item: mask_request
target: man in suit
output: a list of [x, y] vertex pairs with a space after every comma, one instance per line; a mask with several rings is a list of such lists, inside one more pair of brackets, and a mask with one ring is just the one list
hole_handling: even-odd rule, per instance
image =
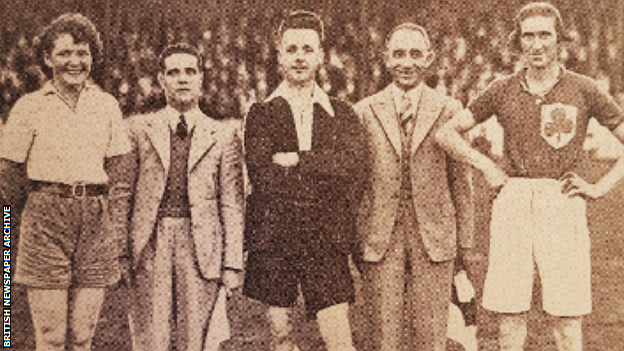
[[348, 315], [348, 303], [354, 301], [354, 288], [348, 264], [348, 257], [353, 242], [357, 207], [364, 177], [362, 163], [366, 160], [359, 121], [351, 107], [344, 102], [330, 98], [315, 82], [315, 75], [323, 60], [321, 44], [323, 37], [323, 24], [318, 16], [309, 12], [298, 11], [290, 15], [282, 24], [279, 31], [279, 64], [285, 79], [266, 101], [252, 106], [246, 120], [245, 144], [248, 173], [252, 188], [247, 207], [246, 245], [249, 252], [244, 289], [244, 294], [269, 305], [268, 312], [275, 350], [284, 351], [298, 350], [292, 339], [289, 312], [296, 303], [299, 285], [305, 301], [308, 317], [317, 319], [321, 335], [329, 351], [353, 351]]
[[466, 170], [450, 161], [444, 151], [438, 147], [433, 137], [436, 130], [456, 112], [462, 108], [459, 102], [436, 92], [423, 84], [424, 74], [434, 57], [428, 35], [422, 27], [410, 22], [395, 27], [386, 38], [386, 65], [394, 81], [382, 91], [359, 102], [355, 109], [363, 124], [370, 157], [371, 182], [362, 199], [358, 223], [358, 232], [361, 243], [361, 263], [365, 317], [368, 323], [365, 334], [364, 345], [371, 350], [400, 350], [404, 347], [413, 345], [418, 350], [445, 350], [448, 309], [458, 239], [462, 249], [469, 249], [472, 239], [472, 213], [469, 181]]
[[157, 351], [179, 350], [202, 351], [207, 328], [221, 283], [228, 289], [237, 287], [243, 264], [242, 254], [244, 209], [242, 166], [242, 146], [235, 130], [204, 115], [197, 106], [202, 84], [202, 68], [201, 57], [195, 48], [186, 44], [178, 44], [166, 48], [161, 55], [158, 79], [166, 94], [167, 106], [157, 112], [132, 118], [130, 122], [130, 134], [133, 150], [128, 160], [132, 198], [130, 212], [130, 235], [132, 266], [129, 282], [131, 289], [130, 320], [134, 350]]

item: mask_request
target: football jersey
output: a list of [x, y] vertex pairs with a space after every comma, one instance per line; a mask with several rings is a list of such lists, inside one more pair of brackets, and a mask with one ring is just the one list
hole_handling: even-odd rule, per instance
[[591, 78], [562, 69], [558, 81], [544, 96], [532, 94], [528, 89], [525, 81], [526, 69], [508, 77], [494, 82], [476, 99], [468, 107], [477, 122], [481, 123], [495, 115], [504, 131], [504, 139], [505, 171], [512, 177], [547, 178], [559, 178], [566, 172], [575, 168], [581, 156], [589, 120], [593, 117], [602, 125], [612, 130], [624, 121], [624, 114], [610, 95], [602, 92]]

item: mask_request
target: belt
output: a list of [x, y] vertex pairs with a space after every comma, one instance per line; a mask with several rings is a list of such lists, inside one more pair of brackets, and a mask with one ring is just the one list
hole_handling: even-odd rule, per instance
[[164, 206], [159, 209], [158, 214], [159, 218], [189, 218], [191, 217], [190, 208], [186, 207], [187, 208], [180, 208]]
[[32, 181], [31, 183], [34, 191], [42, 192], [59, 195], [63, 197], [72, 198], [81, 198], [93, 196], [100, 196], [108, 193], [108, 186], [104, 184], [86, 184], [79, 182], [70, 185], [62, 183], [39, 181]]

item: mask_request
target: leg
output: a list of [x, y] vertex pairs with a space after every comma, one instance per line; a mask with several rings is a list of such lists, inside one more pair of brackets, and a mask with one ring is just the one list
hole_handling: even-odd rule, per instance
[[448, 324], [449, 306], [451, 294], [451, 287], [453, 276], [453, 261], [435, 262], [430, 260], [419, 234], [413, 238], [410, 253], [411, 274], [409, 278], [409, 305], [408, 324], [411, 328], [410, 332], [414, 339], [415, 349], [421, 351], [444, 351], [446, 347]]
[[205, 339], [208, 331], [210, 318], [218, 295], [218, 280], [205, 280], [199, 271], [194, 250], [193, 239], [190, 234], [190, 221], [186, 219], [179, 219], [174, 227], [175, 243], [174, 248], [175, 286], [174, 290], [176, 294], [176, 331], [177, 337], [173, 342], [177, 351], [203, 351], [205, 344]]
[[159, 220], [156, 236], [150, 239], [143, 251], [131, 278], [129, 322], [132, 337], [133, 351], [169, 351], [172, 307], [172, 279], [171, 252], [172, 238], [165, 228], [163, 220]]
[[141, 258], [135, 268], [130, 272], [130, 285], [128, 291], [129, 297], [128, 310], [130, 333], [132, 340], [132, 349], [139, 351], [146, 351], [151, 349], [151, 343], [153, 340], [153, 331], [154, 319], [152, 314], [154, 301], [154, 265], [155, 245], [153, 241], [149, 241], [144, 249]]
[[570, 197], [560, 193], [560, 184], [556, 181], [554, 185], [544, 190], [540, 197], [536, 198], [535, 206], [540, 216], [536, 218], [536, 222], [541, 223], [539, 235], [536, 235], [534, 248], [536, 265], [539, 272], [542, 285], [543, 309], [552, 316], [580, 316], [590, 313], [592, 308], [591, 293], [591, 271], [590, 240], [586, 214], [586, 207], [585, 200], [580, 197]]
[[79, 288], [70, 290], [71, 297], [70, 298], [71, 304], [69, 310], [70, 329], [71, 335], [72, 351], [90, 351], [92, 341], [102, 305], [104, 301], [105, 293], [105, 288]]
[[348, 312], [349, 312], [349, 307], [348, 303], [342, 303], [322, 310], [317, 313], [317, 320], [319, 327], [320, 333], [326, 345], [328, 351], [355, 351], [352, 340], [351, 328], [350, 328]]
[[[362, 294], [364, 301], [363, 305], [366, 328], [362, 345], [368, 350], [375, 351], [398, 351], [403, 343], [405, 298], [405, 251], [401, 248], [390, 248], [381, 262], [363, 264], [362, 279]], [[402, 243], [395, 243], [395, 245], [402, 245]]]
[[523, 351], [525, 341], [527, 334], [527, 313], [501, 313], [499, 316], [499, 342], [501, 351]]
[[558, 351], [581, 351], [583, 346], [582, 337], [582, 317], [560, 317], [552, 316], [553, 331]]
[[25, 285], [35, 333], [36, 351], [65, 351], [68, 325], [69, 288], [72, 278], [71, 258], [66, 253], [75, 251], [76, 233], [74, 220], [76, 216], [67, 200], [54, 195], [34, 191], [29, 194], [28, 202], [22, 214], [17, 262], [16, 267], [16, 281]]
[[290, 315], [292, 311], [291, 308], [273, 306], [269, 306], [267, 313], [268, 319], [270, 323], [270, 328], [274, 351], [299, 351], [292, 337], [292, 325]]
[[[301, 291], [305, 301], [307, 317], [316, 320], [328, 351], [354, 351], [349, 315], [349, 303], [355, 302], [355, 293], [353, 281], [349, 267], [349, 259], [347, 255], [338, 249], [332, 243], [320, 240], [311, 242], [306, 249], [306, 254], [299, 265], [301, 266]], [[312, 236], [320, 237], [319, 232], [313, 232]]]
[[279, 351], [285, 351], [298, 350], [295, 346], [291, 333], [292, 329], [290, 318], [292, 308], [296, 303], [298, 295], [298, 278], [293, 260], [281, 257], [275, 257], [272, 251], [251, 251], [247, 259], [245, 281], [242, 292], [247, 296], [268, 305], [267, 316], [270, 326], [272, 350]]
[[56, 290], [28, 288], [27, 293], [35, 331], [36, 339], [36, 351], [64, 351], [66, 344], [67, 322], [68, 298], [68, 290]]
[[591, 265], [589, 232], [587, 223], [585, 199], [578, 197], [570, 198], [560, 192], [560, 182], [555, 182], [543, 190], [541, 196], [536, 199], [535, 203], [536, 211], [541, 214], [542, 232], [536, 237], [535, 256], [542, 284], [543, 307], [552, 317], [551, 321], [558, 350], [572, 351], [580, 351], [582, 347], [582, 320], [580, 316], [591, 312], [592, 305], [591, 296]]
[[512, 177], [494, 200], [490, 225], [490, 243], [488, 257], [488, 265], [483, 289], [482, 304], [488, 310], [503, 313], [522, 313], [528, 311], [531, 306], [534, 268], [534, 237], [543, 222], [535, 221], [535, 212], [533, 208], [533, 180], [526, 180]]
[[80, 214], [80, 233], [73, 256], [73, 284], [69, 291], [69, 343], [72, 351], [89, 351], [105, 297], [106, 287], [116, 283], [119, 279], [119, 262], [115, 253], [119, 245], [107, 245], [111, 235], [106, 226], [108, 222], [108, 210], [104, 199], [97, 197], [87, 197], [72, 203]]

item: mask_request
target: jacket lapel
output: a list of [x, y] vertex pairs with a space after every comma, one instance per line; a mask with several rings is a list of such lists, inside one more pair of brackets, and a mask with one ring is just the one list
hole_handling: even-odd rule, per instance
[[203, 116], [198, 118], [192, 135], [188, 164], [188, 172], [190, 173], [205, 153], [209, 150], [216, 140], [213, 134], [217, 132], [212, 126], [211, 120], [207, 117]]
[[153, 119], [148, 122], [147, 133], [153, 146], [156, 150], [162, 163], [165, 175], [168, 174], [170, 163], [170, 133], [167, 119], [160, 115], [158, 115]]
[[393, 145], [398, 156], [402, 154], [400, 127], [396, 115], [397, 113], [394, 104], [390, 85], [378, 94], [375, 100], [371, 105], [372, 108], [375, 115], [382, 125], [385, 132], [392, 145]]
[[441, 112], [443, 105], [443, 101], [435, 91], [425, 86], [423, 89], [415, 119], [411, 145], [411, 153], [413, 154], [417, 149], [428, 134]]

